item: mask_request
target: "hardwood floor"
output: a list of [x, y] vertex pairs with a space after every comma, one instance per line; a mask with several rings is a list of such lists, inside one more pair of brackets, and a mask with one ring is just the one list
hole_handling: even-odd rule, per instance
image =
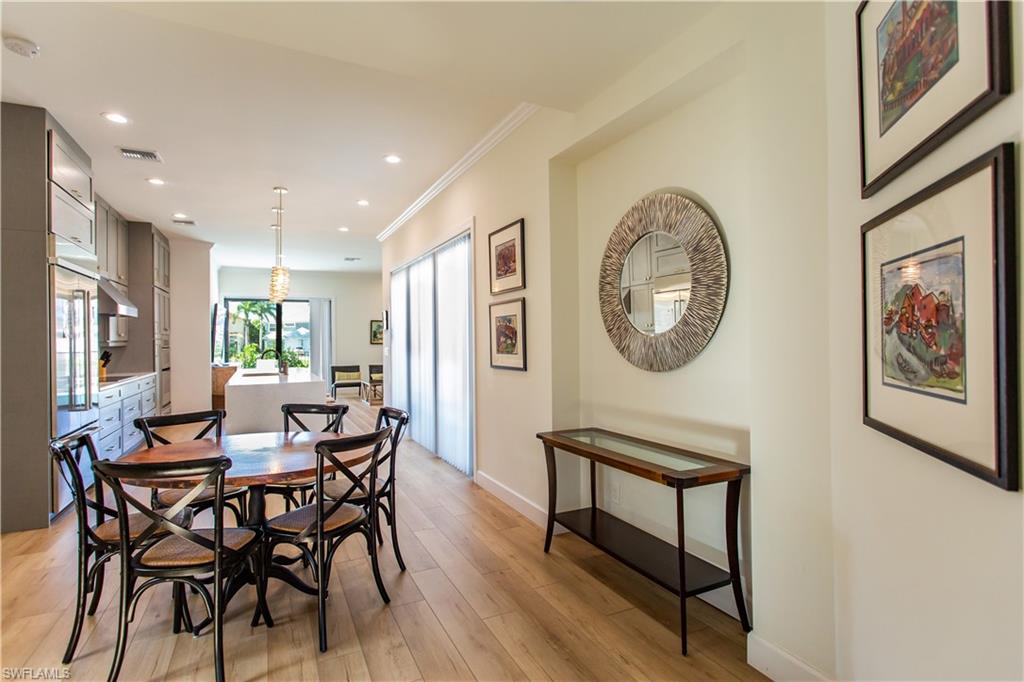
[[[398, 493], [399, 538], [408, 571], [400, 572], [387, 541], [380, 562], [392, 602], [384, 606], [376, 589], [364, 547], [357, 537], [346, 541], [336, 557], [328, 606], [329, 651], [318, 654], [316, 600], [272, 580], [268, 599], [276, 624], [274, 628], [248, 626], [255, 600], [252, 588], [243, 589], [230, 604], [225, 619], [225, 654], [228, 680], [464, 680], [765, 680], [745, 662], [745, 638], [737, 621], [696, 599], [689, 601], [690, 657], [678, 654], [678, 599], [569, 533], [555, 537], [550, 555], [543, 554], [543, 530], [408, 439], [400, 455]], [[5, 668], [59, 668], [71, 624], [75, 584], [75, 531], [72, 515], [65, 514], [51, 529], [9, 534], [0, 537], [2, 572], [0, 663]], [[213, 679], [212, 636], [172, 635], [170, 586], [158, 586], [140, 599], [121, 680], [204, 680]], [[95, 616], [87, 619], [69, 679], [98, 681], [107, 677], [116, 625], [117, 562], [109, 566], [102, 602]], [[350, 432], [370, 430], [376, 410], [352, 398], [345, 429]], [[278, 498], [269, 498], [270, 514], [283, 510]], [[192, 613], [202, 612], [201, 602], [192, 602]]]

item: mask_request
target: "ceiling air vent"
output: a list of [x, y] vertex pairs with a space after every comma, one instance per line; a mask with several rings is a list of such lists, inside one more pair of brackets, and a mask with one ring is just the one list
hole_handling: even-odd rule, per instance
[[174, 219], [172, 224], [187, 226], [195, 226], [195, 221], [188, 219]]
[[343, 261], [348, 262], [355, 262], [361, 260], [361, 258], [359, 257], [344, 257]]
[[162, 159], [158, 153], [154, 151], [142, 150], [126, 148], [120, 148], [121, 153], [123, 158], [130, 160], [148, 161], [161, 163]]

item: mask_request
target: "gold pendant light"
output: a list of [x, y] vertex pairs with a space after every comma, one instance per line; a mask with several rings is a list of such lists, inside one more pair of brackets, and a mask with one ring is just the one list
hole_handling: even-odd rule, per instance
[[282, 303], [287, 297], [289, 292], [290, 274], [287, 268], [283, 266], [283, 196], [288, 190], [284, 187], [275, 187], [274, 191], [278, 196], [278, 205], [276, 211], [277, 218], [276, 231], [276, 259], [271, 271], [269, 295], [269, 300], [274, 303]]

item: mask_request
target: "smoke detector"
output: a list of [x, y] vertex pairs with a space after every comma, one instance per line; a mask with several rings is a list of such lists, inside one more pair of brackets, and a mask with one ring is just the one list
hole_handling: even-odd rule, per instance
[[3, 45], [12, 52], [20, 56], [31, 59], [37, 56], [40, 51], [40, 47], [32, 41], [27, 39], [15, 36], [3, 36]]

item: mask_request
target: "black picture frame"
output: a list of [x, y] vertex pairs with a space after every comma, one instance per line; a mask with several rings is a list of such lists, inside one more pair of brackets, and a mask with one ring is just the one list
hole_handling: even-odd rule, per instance
[[[383, 319], [378, 319], [369, 321], [369, 341], [370, 345], [383, 345], [383, 335], [386, 328], [385, 323]], [[376, 323], [380, 325], [380, 336], [379, 340], [374, 340], [374, 324]]]
[[[864, 224], [861, 229], [862, 357], [862, 403], [864, 424], [921, 451], [1001, 488], [1013, 491], [1020, 490], [1018, 316], [1016, 242], [1016, 192], [1014, 144], [1005, 143], [985, 153]], [[995, 342], [994, 359], [996, 469], [992, 469], [873, 417], [869, 410], [868, 318], [870, 289], [866, 237], [869, 232], [927, 199], [935, 196], [989, 166], [993, 168], [992, 200], [994, 261], [992, 270], [994, 331]]]
[[855, 14], [857, 53], [857, 78], [861, 198], [868, 198], [876, 193], [959, 132], [1009, 94], [1012, 90], [1011, 33], [1010, 3], [1004, 0], [986, 0], [987, 53], [988, 67], [988, 88], [962, 107], [958, 112], [926, 136], [875, 178], [869, 181], [867, 175], [865, 147], [864, 94], [864, 68], [862, 50], [862, 14], [870, 0], [862, 0]]
[[[489, 329], [489, 345], [490, 367], [496, 369], [527, 372], [527, 333], [526, 300], [524, 296], [519, 298], [497, 301], [489, 305], [488, 321]], [[521, 355], [522, 359], [521, 366], [495, 365], [494, 315], [493, 308], [511, 304], [518, 304], [518, 311], [521, 319], [520, 332], [519, 330], [522, 351]]]
[[[525, 290], [527, 284], [525, 262], [525, 218], [520, 218], [489, 233], [488, 238], [489, 284], [490, 295], [504, 294], [515, 291]], [[518, 286], [500, 289], [495, 288], [494, 265], [495, 261], [495, 247], [494, 240], [495, 236], [511, 228], [518, 226], [519, 243], [517, 254], [517, 265], [522, 283]]]

